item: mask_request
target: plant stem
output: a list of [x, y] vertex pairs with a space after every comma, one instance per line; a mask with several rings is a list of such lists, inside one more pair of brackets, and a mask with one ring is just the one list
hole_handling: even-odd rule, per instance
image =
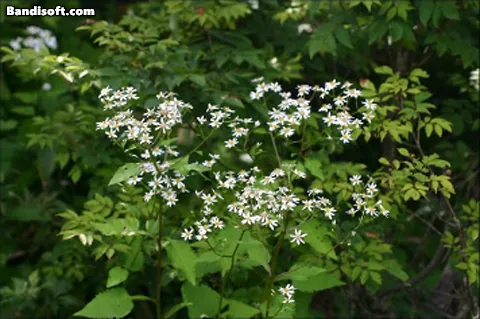
[[157, 318], [160, 319], [161, 317], [161, 296], [162, 274], [162, 244], [161, 239], [162, 241], [163, 211], [163, 198], [160, 201], [160, 207], [158, 219], [158, 237], [157, 242], [158, 248], [156, 265], [157, 269], [156, 295], [156, 310]]
[[271, 299], [270, 292], [272, 288], [275, 276], [276, 264], [277, 257], [282, 246], [284, 241], [285, 236], [287, 232], [290, 215], [290, 211], [287, 211], [285, 219], [285, 223], [284, 228], [282, 232], [278, 241], [277, 242], [273, 252], [270, 264], [270, 275], [264, 290], [264, 298], [266, 295], [267, 302], [265, 314], [265, 318], [268, 319], [269, 317], [269, 312], [271, 303]]
[[238, 241], [236, 246], [231, 256], [231, 264], [229, 269], [222, 280], [221, 292], [220, 297], [218, 311], [218, 318], [220, 318], [220, 314], [222, 307], [223, 300], [226, 286], [230, 277], [231, 272], [233, 271], [235, 260], [235, 256], [237, 252], [240, 245], [240, 243], [246, 231], [247, 230], [243, 230]]

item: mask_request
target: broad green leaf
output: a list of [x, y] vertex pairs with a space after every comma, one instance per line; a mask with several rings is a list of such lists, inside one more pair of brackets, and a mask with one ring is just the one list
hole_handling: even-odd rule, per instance
[[123, 182], [127, 180], [131, 177], [139, 174], [139, 167], [137, 163], [127, 163], [119, 168], [111, 179], [108, 185], [109, 186], [117, 184]]
[[261, 312], [257, 309], [242, 302], [235, 300], [228, 300], [228, 310], [224, 313], [221, 315], [226, 316], [230, 316], [233, 318], [251, 318]]
[[301, 291], [308, 292], [320, 291], [328, 289], [333, 287], [340, 286], [346, 284], [340, 280], [340, 276], [338, 272], [333, 273], [325, 272], [320, 273], [310, 277], [306, 280], [302, 280], [294, 279], [292, 281], [293, 286], [297, 289]]
[[313, 157], [307, 157], [305, 160], [304, 165], [307, 170], [314, 176], [323, 181], [325, 177], [322, 168], [322, 164], [321, 160]]
[[349, 32], [349, 31], [342, 26], [339, 26], [335, 31], [335, 35], [338, 41], [343, 45], [349, 48], [353, 49], [353, 46]]
[[169, 245], [167, 245], [166, 249], [168, 256], [171, 261], [173, 266], [181, 271], [182, 273], [189, 282], [194, 285], [196, 284], [196, 256], [192, 249], [190, 248], [189, 244], [183, 241], [176, 240], [172, 240]]
[[117, 287], [99, 294], [82, 309], [74, 314], [74, 316], [92, 318], [122, 318], [128, 315], [133, 309], [134, 305], [127, 291], [123, 288]]
[[129, 272], [121, 267], [117, 266], [109, 270], [108, 277], [106, 287], [109, 288], [113, 287], [123, 282], [128, 278]]
[[210, 288], [206, 286], [194, 286], [187, 282], [186, 282], [181, 289], [184, 302], [189, 303], [188, 309], [188, 313], [190, 318], [200, 318], [201, 316], [214, 317], [218, 314], [218, 308], [220, 297], [218, 293]]
[[328, 230], [326, 226], [322, 224], [317, 220], [308, 220], [302, 227], [302, 231], [308, 235], [304, 239], [306, 243], [310, 245], [315, 251], [321, 254], [325, 254], [328, 252], [328, 256], [333, 259], [337, 259], [335, 252], [332, 248], [332, 244], [331, 239], [327, 236]]

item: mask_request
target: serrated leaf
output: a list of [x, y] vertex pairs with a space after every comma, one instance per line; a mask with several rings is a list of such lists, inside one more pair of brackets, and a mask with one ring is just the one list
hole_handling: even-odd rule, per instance
[[117, 266], [109, 270], [108, 277], [106, 287], [109, 288], [113, 287], [123, 282], [128, 278], [129, 272], [121, 267]]
[[139, 174], [139, 167], [137, 163], [127, 163], [119, 168], [111, 179], [108, 185], [109, 186], [117, 184], [123, 182], [127, 180], [131, 177]]
[[189, 244], [183, 241], [173, 240], [167, 245], [166, 249], [168, 256], [171, 261], [173, 266], [181, 271], [182, 273], [189, 282], [194, 285], [196, 284], [196, 256], [192, 249], [190, 248]]
[[134, 305], [127, 291], [123, 288], [117, 287], [99, 294], [82, 309], [74, 314], [74, 316], [92, 318], [122, 318], [128, 315], [133, 309]]

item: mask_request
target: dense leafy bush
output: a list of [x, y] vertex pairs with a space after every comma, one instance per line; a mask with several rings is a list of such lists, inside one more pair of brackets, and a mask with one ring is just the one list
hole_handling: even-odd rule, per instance
[[[142, 2], [118, 8], [109, 4], [98, 4], [95, 20], [56, 18], [4, 18], [5, 32], [2, 61], [1, 184], [1, 266], [0, 311], [1, 317], [178, 318], [296, 318], [456, 316], [478, 315], [479, 156], [475, 137], [480, 125], [478, 106], [478, 3], [467, 1], [181, 1]], [[69, 7], [92, 6], [89, 2], [68, 1]]]

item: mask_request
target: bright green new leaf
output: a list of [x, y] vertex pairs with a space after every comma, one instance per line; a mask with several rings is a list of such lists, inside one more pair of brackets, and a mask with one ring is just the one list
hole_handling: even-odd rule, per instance
[[117, 266], [109, 270], [108, 277], [106, 287], [109, 288], [113, 287], [123, 282], [128, 278], [129, 272], [121, 267]]
[[92, 318], [122, 318], [128, 315], [133, 309], [134, 305], [127, 291], [123, 288], [117, 287], [99, 294], [82, 309], [74, 314], [74, 316]]

